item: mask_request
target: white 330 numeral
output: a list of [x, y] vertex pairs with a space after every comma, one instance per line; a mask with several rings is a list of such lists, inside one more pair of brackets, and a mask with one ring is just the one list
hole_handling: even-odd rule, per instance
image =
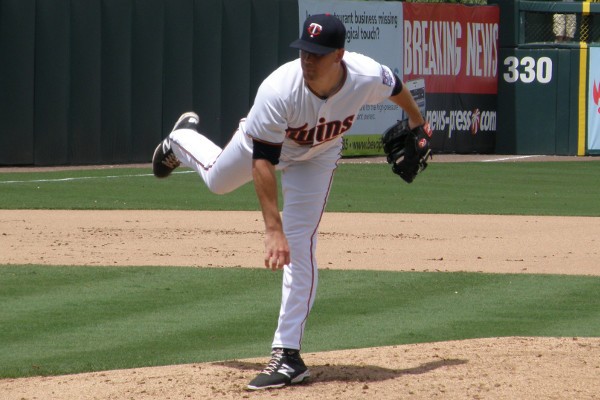
[[509, 83], [514, 83], [519, 80], [524, 83], [531, 83], [535, 81], [544, 84], [549, 83], [552, 79], [552, 60], [548, 57], [540, 57], [537, 61], [532, 57], [528, 56], [524, 57], [520, 60], [516, 57], [510, 56], [504, 59], [504, 64], [507, 68], [507, 70], [503, 75], [504, 80]]

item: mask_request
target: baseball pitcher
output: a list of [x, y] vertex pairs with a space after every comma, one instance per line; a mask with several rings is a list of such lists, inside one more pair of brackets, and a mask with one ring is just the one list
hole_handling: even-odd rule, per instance
[[[425, 168], [429, 150], [428, 142], [431, 133], [408, 89], [403, 91], [403, 82], [389, 68], [366, 56], [344, 50], [346, 31], [342, 22], [331, 14], [312, 15], [305, 21], [301, 37], [290, 45], [299, 50], [299, 58], [283, 65], [270, 74], [259, 87], [254, 103], [246, 117], [242, 119], [230, 142], [222, 149], [198, 131], [199, 117], [193, 112], [184, 113], [176, 123], [172, 132], [157, 147], [153, 156], [153, 173], [160, 178], [166, 177], [181, 164], [194, 169], [213, 193], [226, 194], [253, 179], [265, 224], [264, 249], [264, 266], [273, 270], [283, 269], [282, 295], [278, 323], [272, 343], [271, 362], [247, 385], [250, 390], [276, 388], [301, 382], [310, 376], [300, 354], [305, 325], [315, 298], [318, 279], [316, 252], [318, 226], [325, 208], [337, 164], [341, 156], [342, 136], [351, 129], [360, 108], [366, 104], [377, 104], [388, 98], [407, 112], [408, 119], [403, 126], [398, 125], [382, 138], [393, 171], [409, 183]], [[284, 209], [279, 213], [276, 170], [280, 170]]]

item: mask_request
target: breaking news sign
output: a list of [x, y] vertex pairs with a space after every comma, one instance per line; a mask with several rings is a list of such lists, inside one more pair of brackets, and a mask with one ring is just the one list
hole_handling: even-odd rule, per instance
[[403, 79], [408, 82], [422, 78], [426, 101], [425, 116], [433, 130], [432, 145], [434, 151], [448, 153], [489, 153], [494, 152], [497, 116], [497, 104], [499, 9], [495, 6], [481, 6], [473, 7], [455, 4], [403, 3]]

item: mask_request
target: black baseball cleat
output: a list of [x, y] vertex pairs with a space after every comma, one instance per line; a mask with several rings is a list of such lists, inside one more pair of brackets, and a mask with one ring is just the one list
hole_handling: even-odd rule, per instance
[[[152, 160], [154, 175], [158, 178], [164, 178], [170, 175], [173, 170], [181, 165], [181, 163], [174, 153], [171, 147], [172, 141], [168, 136], [158, 145], [154, 152]], [[172, 131], [180, 129], [190, 129], [196, 131], [199, 123], [199, 118], [197, 114], [193, 112], [186, 112], [180, 116], [174, 126]]]
[[190, 111], [185, 113], [181, 115], [175, 124], [172, 130], [173, 131], [180, 129], [189, 129], [193, 130], [197, 132], [198, 125], [200, 121], [198, 115], [194, 112]]
[[272, 351], [272, 357], [266, 368], [257, 375], [247, 386], [247, 390], [258, 390], [274, 388], [280, 388], [287, 385], [301, 383], [310, 376], [309, 371], [302, 359], [298, 350], [275, 348]]

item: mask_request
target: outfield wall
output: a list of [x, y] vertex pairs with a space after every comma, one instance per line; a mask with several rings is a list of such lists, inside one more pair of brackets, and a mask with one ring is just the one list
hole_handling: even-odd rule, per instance
[[[179, 113], [192, 109], [201, 115], [201, 129], [218, 144], [224, 145], [242, 116], [249, 110], [259, 83], [278, 65], [297, 57], [297, 52], [288, 46], [298, 35], [299, 16], [298, 0], [0, 0], [0, 165], [69, 165], [149, 162], [154, 147], [169, 132]], [[466, 130], [463, 141], [432, 142], [437, 152], [492, 152], [508, 154], [600, 154], [600, 51], [597, 47], [600, 3], [559, 3], [543, 6], [531, 1], [491, 0], [500, 7], [500, 53], [498, 59], [498, 112], [493, 121], [497, 126], [495, 146], [481, 146]], [[557, 45], [543, 40], [530, 43], [523, 27], [523, 12], [536, 14], [534, 20], [547, 21], [540, 15], [564, 9], [578, 14], [577, 42]], [[428, 94], [428, 107], [448, 108], [444, 92]], [[381, 151], [371, 137], [366, 139], [366, 147]], [[535, 80], [529, 82], [532, 59], [540, 70], [534, 69]], [[548, 75], [548, 59], [552, 64], [552, 75]]]
[[[511, 0], [491, 0], [500, 4], [502, 25], [500, 40], [498, 95], [498, 129], [496, 152], [514, 154], [585, 155], [600, 154], [600, 3]], [[570, 36], [561, 39], [559, 32]], [[555, 22], [562, 21], [562, 25]]]
[[183, 111], [193, 109], [201, 113], [201, 126], [218, 144], [225, 144], [242, 116], [246, 114], [259, 84], [266, 75], [280, 64], [298, 56], [288, 45], [297, 35], [298, 8], [296, 0], [0, 0], [0, 165], [45, 165], [149, 162], [154, 148]]

